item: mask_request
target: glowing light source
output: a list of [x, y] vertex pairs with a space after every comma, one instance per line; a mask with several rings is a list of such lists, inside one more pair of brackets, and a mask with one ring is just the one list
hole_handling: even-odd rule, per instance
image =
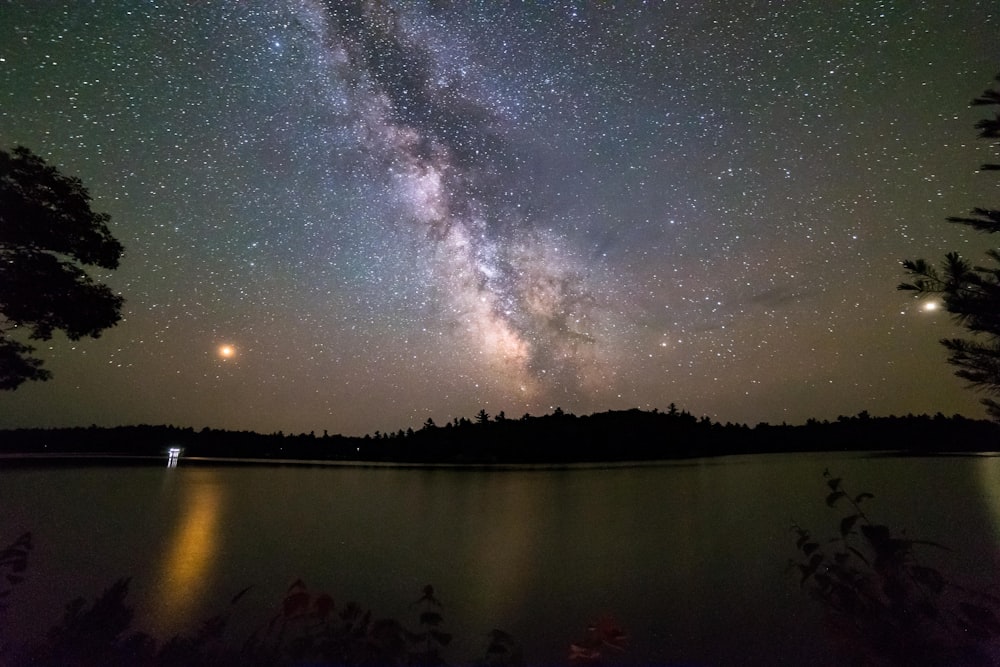
[[922, 311], [927, 312], [934, 312], [940, 309], [941, 305], [939, 301], [933, 300], [927, 300], [922, 303], [920, 307]]
[[233, 346], [228, 344], [225, 344], [218, 347], [218, 354], [220, 358], [227, 359], [232, 358], [235, 354], [236, 350]]
[[181, 448], [175, 447], [171, 447], [168, 451], [168, 460], [167, 467], [174, 468], [172, 467], [177, 467], [178, 462], [181, 452]]

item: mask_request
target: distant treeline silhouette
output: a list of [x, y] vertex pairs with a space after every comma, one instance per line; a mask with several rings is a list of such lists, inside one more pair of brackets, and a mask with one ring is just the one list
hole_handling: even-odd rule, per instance
[[92, 427], [0, 430], [0, 452], [7, 454], [99, 454], [165, 457], [169, 448], [182, 447], [184, 457], [452, 464], [558, 464], [666, 460], [725, 455], [788, 452], [867, 450], [886, 450], [920, 453], [998, 450], [1000, 443], [1000, 423], [955, 416], [934, 415], [873, 417], [866, 412], [832, 421], [808, 420], [804, 425], [738, 424], [714, 422], [707, 417], [698, 418], [671, 405], [667, 411], [634, 409], [577, 416], [557, 409], [551, 414], [510, 419], [501, 412], [495, 418], [481, 410], [474, 419], [458, 418], [441, 426], [428, 419], [420, 429], [366, 435], [361, 437], [309, 433], [294, 435], [158, 426]]

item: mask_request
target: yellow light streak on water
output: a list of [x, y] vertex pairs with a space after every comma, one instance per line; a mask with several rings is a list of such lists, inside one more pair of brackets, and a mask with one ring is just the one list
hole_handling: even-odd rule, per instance
[[[183, 630], [197, 620], [190, 617], [200, 597], [204, 582], [211, 578], [219, 549], [220, 512], [223, 504], [222, 491], [212, 480], [196, 478], [183, 486], [176, 526], [164, 549], [155, 587], [158, 599], [153, 612], [153, 620], [157, 631], [174, 633]], [[182, 471], [192, 476], [209, 471]]]

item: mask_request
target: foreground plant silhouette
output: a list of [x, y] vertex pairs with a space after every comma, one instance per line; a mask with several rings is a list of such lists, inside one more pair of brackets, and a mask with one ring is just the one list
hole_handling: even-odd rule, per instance
[[[969, 338], [947, 338], [939, 341], [950, 352], [948, 362], [958, 367], [956, 375], [968, 381], [971, 387], [985, 391], [989, 396], [980, 400], [991, 417], [1000, 422], [1000, 403], [994, 398], [1000, 396], [1000, 313], [1000, 248], [992, 248], [986, 252], [990, 265], [973, 265], [955, 252], [947, 253], [939, 271], [924, 259], [905, 260], [902, 267], [914, 281], [898, 285], [898, 289], [912, 291], [918, 295], [941, 294], [944, 307], [973, 337]], [[1000, 233], [1000, 208], [986, 208], [976, 207], [970, 216], [953, 216], [946, 219], [950, 222], [965, 225], [986, 233]], [[993, 141], [992, 148], [998, 150], [1000, 146], [1000, 111], [991, 118], [983, 118], [975, 124], [981, 138]], [[970, 103], [974, 106], [1000, 106], [1000, 87], [984, 91]], [[1000, 172], [1000, 163], [988, 163], [981, 166], [980, 171]]]
[[124, 249], [108, 229], [109, 215], [91, 211], [91, 196], [78, 178], [65, 175], [26, 148], [18, 146], [9, 152], [0, 148], [0, 284], [4, 285], [0, 293], [0, 390], [13, 390], [28, 380], [48, 380], [52, 375], [34, 355], [35, 348], [20, 339], [49, 341], [57, 329], [63, 331], [70, 340], [100, 336], [100, 332], [120, 322], [123, 298], [88, 274], [87, 267], [109, 270], [117, 269]]
[[[421, 613], [422, 632], [410, 632], [396, 619], [374, 619], [372, 613], [351, 602], [338, 609], [333, 598], [327, 593], [311, 593], [302, 581], [298, 579], [289, 589], [278, 612], [264, 626], [253, 633], [240, 652], [241, 664], [304, 664], [367, 665], [399, 665], [403, 664], [434, 665], [444, 664], [438, 649], [450, 641], [450, 636], [438, 629], [444, 619], [437, 613], [432, 619]], [[433, 599], [433, 588], [425, 588], [425, 598]]]
[[[419, 631], [412, 632], [396, 619], [374, 619], [372, 613], [351, 602], [338, 608], [330, 594], [311, 592], [300, 579], [290, 586], [277, 611], [240, 646], [235, 648], [223, 638], [229, 614], [220, 615], [206, 621], [193, 636], [174, 636], [160, 647], [148, 634], [129, 631], [133, 618], [133, 610], [126, 602], [130, 580], [126, 578], [116, 582], [89, 606], [82, 597], [68, 603], [61, 623], [48, 632], [46, 642], [30, 650], [24, 662], [33, 665], [87, 666], [92, 665], [147, 665], [161, 667], [207, 665], [218, 667], [229, 665], [444, 665], [441, 649], [450, 642], [451, 636], [442, 630], [444, 620], [439, 612], [428, 610], [425, 605], [441, 606], [429, 585], [420, 600]], [[234, 605], [250, 589], [244, 589], [231, 600]]]
[[28, 555], [32, 548], [32, 535], [29, 531], [21, 535], [14, 542], [0, 550], [0, 665], [8, 663], [6, 657], [10, 651], [10, 639], [4, 635], [6, 625], [4, 616], [7, 612], [7, 599], [13, 591], [15, 586], [23, 582], [25, 577], [24, 573], [28, 564]]
[[[8, 596], [24, 581], [33, 540], [28, 531], [0, 551], [0, 666], [29, 665], [36, 667], [90, 667], [120, 665], [158, 667], [309, 665], [447, 665], [443, 653], [453, 636], [444, 630], [443, 606], [431, 584], [422, 588], [422, 596], [409, 605], [418, 615], [418, 630], [412, 631], [395, 618], [377, 619], [353, 601], [338, 608], [331, 594], [312, 592], [300, 578], [291, 584], [274, 613], [240, 645], [225, 637], [230, 613], [223, 613], [204, 621], [193, 635], [176, 635], [161, 645], [147, 633], [131, 630], [135, 610], [126, 602], [132, 578], [120, 578], [90, 604], [81, 596], [67, 603], [61, 622], [48, 630], [45, 641], [32, 646], [12, 643], [4, 635]], [[609, 615], [588, 626], [583, 639], [570, 645], [570, 663], [600, 664], [602, 656], [625, 651], [628, 636]], [[520, 644], [509, 634], [498, 628], [490, 631], [484, 657], [467, 664], [500, 667], [523, 667], [526, 663]], [[249, 585], [229, 599], [230, 610], [254, 587]]]
[[574, 664], [600, 665], [606, 656], [620, 654], [626, 650], [628, 643], [628, 636], [616, 621], [611, 616], [603, 616], [596, 622], [587, 627], [585, 635], [581, 640], [570, 645], [569, 661]]
[[994, 595], [972, 591], [947, 579], [939, 570], [922, 564], [917, 549], [946, 550], [942, 545], [893, 533], [888, 526], [877, 524], [861, 506], [875, 496], [867, 492], [851, 495], [843, 488], [842, 480], [823, 472], [829, 491], [825, 501], [830, 508], [847, 508], [839, 523], [839, 534], [828, 541], [815, 540], [809, 530], [794, 525], [802, 558], [790, 564], [801, 573], [801, 586], [825, 608], [827, 624], [839, 648], [855, 665], [990, 665], [1000, 660], [1000, 623], [997, 616], [1000, 599]]
[[[113, 584], [90, 604], [82, 597], [68, 603], [60, 623], [49, 630], [43, 643], [0, 653], [0, 666], [29, 665], [36, 667], [85, 667], [139, 665], [147, 667], [195, 667], [336, 665], [340, 666], [447, 665], [443, 653], [453, 636], [444, 630], [443, 606], [431, 585], [424, 587], [421, 597], [411, 604], [418, 617], [418, 629], [412, 632], [404, 623], [392, 618], [378, 619], [353, 601], [338, 607], [330, 594], [311, 591], [301, 579], [292, 583], [274, 613], [240, 645], [225, 637], [229, 616], [226, 612], [203, 622], [193, 635], [177, 635], [162, 644], [143, 632], [130, 630], [135, 615], [132, 607], [126, 602], [131, 580], [124, 577]], [[572, 664], [601, 664], [603, 656], [623, 653], [628, 639], [618, 624], [607, 616], [588, 626], [584, 639], [571, 644], [569, 660]], [[488, 645], [482, 658], [462, 664], [502, 667], [523, 667], [526, 663], [520, 645], [507, 633], [496, 628], [488, 634]], [[30, 541], [23, 538], [0, 554], [11, 556], [10, 562], [0, 559], [0, 570], [25, 567]], [[249, 590], [248, 586], [230, 600], [230, 606], [236, 605]]]

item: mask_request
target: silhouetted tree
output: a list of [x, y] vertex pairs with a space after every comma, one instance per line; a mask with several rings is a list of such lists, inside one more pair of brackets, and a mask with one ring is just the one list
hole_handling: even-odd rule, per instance
[[116, 270], [123, 248], [107, 228], [108, 214], [93, 212], [90, 207], [90, 195], [78, 178], [66, 176], [24, 147], [18, 147], [9, 152], [0, 149], [0, 323], [0, 389], [13, 390], [27, 380], [48, 380], [52, 374], [42, 367], [42, 360], [31, 356], [34, 348], [11, 337], [15, 330], [27, 330], [29, 339], [48, 340], [58, 328], [74, 341], [86, 336], [98, 337], [101, 331], [118, 323], [123, 299], [103, 284], [95, 282], [82, 267], [87, 265]]
[[481, 409], [475, 416], [476, 423], [480, 424], [484, 424], [489, 422], [491, 416], [484, 410], [486, 409]]
[[[969, 381], [970, 385], [994, 396], [1000, 395], [1000, 249], [994, 247], [986, 253], [991, 261], [991, 266], [972, 265], [955, 252], [947, 254], [939, 270], [924, 260], [904, 260], [903, 265], [913, 282], [900, 284], [898, 289], [915, 291], [919, 294], [940, 293], [946, 310], [975, 337], [970, 339], [952, 338], [940, 340], [950, 353], [948, 361], [959, 368], [955, 374]], [[970, 226], [977, 230], [990, 233], [1000, 232], [1000, 209], [974, 208], [971, 217], [949, 217], [947, 221]], [[1000, 113], [996, 113], [994, 118], [980, 120], [976, 125], [980, 137], [992, 140], [1000, 139]], [[972, 105], [1000, 105], [1000, 90], [988, 90], [972, 101]], [[994, 419], [1000, 421], [1000, 403], [989, 396], [981, 400]], [[1000, 164], [983, 164], [981, 170], [991, 171], [1000, 170]], [[1000, 149], [1000, 143], [994, 142], [993, 149]]]

